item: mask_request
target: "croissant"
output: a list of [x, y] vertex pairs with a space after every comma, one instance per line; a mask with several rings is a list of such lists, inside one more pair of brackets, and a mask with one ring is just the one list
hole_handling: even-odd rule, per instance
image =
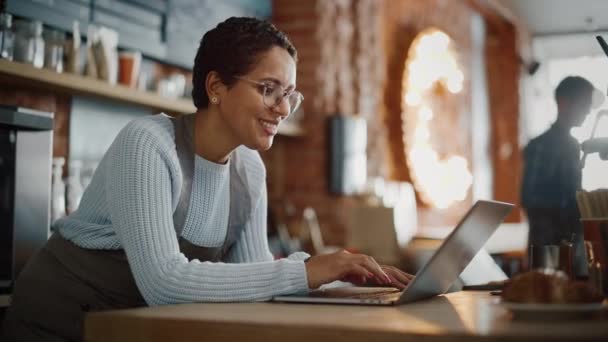
[[536, 303], [555, 304], [578, 303], [595, 303], [603, 301], [603, 296], [585, 282], [569, 280], [565, 273], [558, 271], [529, 271], [516, 276], [506, 283], [501, 295], [503, 300], [508, 302], [523, 303]]

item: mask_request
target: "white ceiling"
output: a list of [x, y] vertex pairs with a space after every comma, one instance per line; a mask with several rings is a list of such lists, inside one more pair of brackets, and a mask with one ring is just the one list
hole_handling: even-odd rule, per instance
[[592, 31], [608, 31], [608, 0], [499, 0], [500, 3], [511, 9], [514, 13], [524, 20], [531, 32], [533, 36], [556, 35], [563, 34], [580, 33]]

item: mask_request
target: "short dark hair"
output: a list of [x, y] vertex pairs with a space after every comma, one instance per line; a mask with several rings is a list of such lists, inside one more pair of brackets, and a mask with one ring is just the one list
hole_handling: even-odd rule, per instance
[[216, 71], [223, 83], [230, 87], [235, 83], [235, 76], [241, 76], [248, 73], [259, 59], [260, 55], [275, 46], [283, 47], [297, 63], [297, 51], [286, 35], [269, 22], [250, 17], [231, 17], [205, 33], [200, 43], [194, 62], [192, 82], [193, 82], [192, 96], [194, 104], [199, 109], [208, 107], [209, 100], [205, 87], [206, 78], [209, 72]]
[[586, 79], [582, 77], [578, 76], [568, 76], [561, 81], [555, 90], [555, 100], [561, 99], [572, 100], [578, 98], [582, 96], [587, 95], [591, 96], [595, 87]]

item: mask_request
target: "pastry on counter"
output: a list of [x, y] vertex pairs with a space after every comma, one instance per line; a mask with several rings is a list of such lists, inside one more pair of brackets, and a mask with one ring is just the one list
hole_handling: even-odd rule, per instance
[[603, 296], [585, 282], [581, 281], [571, 281], [562, 271], [530, 271], [516, 276], [507, 283], [502, 292], [502, 300], [507, 302], [522, 303], [566, 304], [575, 303], [598, 303], [603, 300]]

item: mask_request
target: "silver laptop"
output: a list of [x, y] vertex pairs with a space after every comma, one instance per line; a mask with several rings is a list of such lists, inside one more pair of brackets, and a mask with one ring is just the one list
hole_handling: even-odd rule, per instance
[[514, 206], [508, 203], [480, 200], [475, 203], [426, 264], [417, 272], [416, 276], [402, 292], [396, 288], [344, 287], [338, 287], [316, 290], [304, 295], [277, 296], [271, 300], [279, 302], [370, 305], [399, 305], [424, 299], [445, 293], [480, 250], [510, 212]]

